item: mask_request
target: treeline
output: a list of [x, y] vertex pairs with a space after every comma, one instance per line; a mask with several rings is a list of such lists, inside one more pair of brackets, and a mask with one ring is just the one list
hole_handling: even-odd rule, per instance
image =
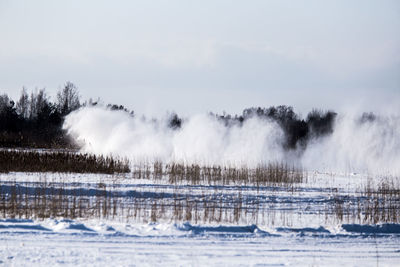
[[0, 95], [0, 147], [22, 147], [45, 148], [70, 148], [74, 146], [73, 142], [68, 137], [62, 127], [63, 122], [66, 115], [80, 107], [81, 105], [77, 88], [73, 83], [67, 82], [62, 89], [58, 90], [56, 102], [52, 102], [44, 89], [37, 90], [29, 94], [25, 88], [22, 90], [20, 98], [16, 102], [8, 97], [6, 94]]
[[[80, 97], [77, 87], [71, 82], [67, 82], [57, 93], [55, 101], [52, 102], [45, 89], [35, 90], [29, 94], [24, 87], [19, 98], [16, 102], [6, 94], [0, 94], [0, 147], [13, 148], [21, 147], [26, 148], [78, 148], [74, 141], [67, 135], [66, 131], [62, 128], [65, 117], [73, 111], [78, 109], [83, 106], [97, 106], [101, 100], [95, 101], [91, 99], [82, 103]], [[114, 111], [124, 111], [134, 117], [134, 112], [129, 110], [122, 105], [108, 104], [104, 107]]]
[[[0, 147], [56, 148], [73, 148], [77, 147], [62, 128], [65, 116], [71, 112], [85, 105], [92, 106], [98, 105], [98, 102], [89, 101], [82, 104], [76, 85], [68, 81], [57, 94], [56, 101], [52, 102], [44, 89], [38, 90], [29, 94], [24, 88], [17, 102], [9, 98], [6, 94], [0, 95]], [[285, 135], [283, 146], [287, 150], [306, 147], [310, 139], [322, 137], [332, 133], [337, 114], [332, 111], [313, 110], [304, 118], [294, 112], [292, 107], [283, 105], [269, 108], [254, 107], [243, 110], [241, 115], [218, 114], [210, 113], [210, 116], [214, 116], [227, 127], [234, 125], [241, 125], [247, 120], [254, 117], [275, 122], [281, 127]], [[173, 113], [169, 115], [168, 127], [174, 130], [178, 130], [184, 125], [185, 120]], [[105, 106], [110, 110], [127, 112], [133, 117], [135, 113], [120, 105], [110, 104]], [[365, 113], [360, 120], [362, 122], [375, 120], [375, 115], [371, 113]]]
[[234, 115], [234, 116], [227, 114], [222, 115], [214, 114], [210, 114], [216, 117], [227, 126], [231, 125], [240, 124], [249, 119], [255, 117], [265, 120], [270, 120], [276, 122], [282, 129], [285, 135], [285, 141], [283, 145], [285, 149], [305, 148], [308, 142], [312, 138], [318, 138], [332, 133], [333, 131], [334, 124], [337, 113], [330, 111], [312, 110], [304, 120], [301, 116], [295, 113], [292, 107], [281, 105], [281, 106], [265, 108], [258, 107], [249, 108], [244, 110], [241, 115]]
[[[294, 112], [293, 107], [289, 106], [281, 105], [267, 108], [255, 107], [244, 109], [241, 115], [232, 115], [224, 113], [223, 115], [217, 114], [210, 112], [209, 116], [215, 118], [226, 127], [238, 126], [242, 126], [244, 122], [252, 118], [256, 117], [264, 121], [272, 121], [277, 123], [281, 128], [285, 136], [284, 142], [282, 145], [285, 150], [298, 149], [305, 149], [310, 139], [322, 137], [333, 133], [335, 120], [337, 113], [333, 111], [325, 111], [314, 109], [304, 118]], [[181, 118], [175, 113], [170, 113], [166, 125], [173, 130], [178, 130], [185, 125], [185, 119]], [[372, 121], [377, 117], [372, 113], [365, 113], [360, 117], [360, 122]], [[156, 119], [152, 119], [153, 123], [159, 123]], [[111, 109], [116, 111], [116, 108]]]
[[[21, 91], [21, 95], [17, 102], [9, 98], [6, 94], [0, 95], [0, 147], [51, 148], [76, 148], [74, 141], [70, 139], [62, 126], [66, 115], [83, 106], [97, 106], [98, 102], [89, 101], [82, 104], [76, 85], [68, 81], [57, 93], [56, 101], [52, 102], [44, 89], [38, 90], [29, 94], [25, 88]], [[305, 148], [310, 138], [324, 136], [333, 132], [333, 126], [337, 114], [332, 111], [325, 111], [313, 110], [304, 119], [294, 112], [293, 108], [289, 106], [279, 106], [266, 108], [249, 108], [244, 110], [241, 115], [221, 115], [210, 113], [210, 116], [214, 116], [227, 127], [234, 125], [240, 125], [250, 118], [257, 117], [264, 120], [271, 120], [277, 123], [282, 129], [285, 135], [285, 141], [283, 145], [285, 149]], [[169, 115], [168, 126], [174, 130], [180, 129], [185, 121], [175, 113]], [[121, 105], [109, 104], [105, 106], [110, 110], [127, 112], [133, 117], [135, 113]], [[368, 114], [363, 120], [374, 120], [373, 114]]]

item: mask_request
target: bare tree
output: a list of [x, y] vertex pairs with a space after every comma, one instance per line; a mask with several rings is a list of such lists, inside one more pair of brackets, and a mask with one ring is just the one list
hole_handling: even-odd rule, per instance
[[62, 114], [65, 115], [69, 113], [74, 110], [78, 109], [80, 106], [79, 96], [77, 88], [72, 82], [67, 82], [64, 87], [64, 88], [60, 90], [57, 94], [57, 102], [58, 100], [57, 107], [58, 111]]
[[11, 103], [11, 101], [9, 97], [7, 96], [9, 95], [4, 94], [2, 95], [0, 95], [0, 113], [2, 113], [6, 112], [6, 110], [10, 107]]
[[31, 94], [30, 101], [30, 115], [29, 113], [30, 118], [37, 118], [38, 114], [46, 107], [49, 106], [48, 97], [45, 91], [45, 89], [40, 89], [36, 94], [32, 92]]
[[18, 114], [24, 118], [29, 118], [29, 97], [26, 91], [26, 89], [27, 88], [23, 87], [20, 98], [16, 105], [16, 109], [17, 113]]

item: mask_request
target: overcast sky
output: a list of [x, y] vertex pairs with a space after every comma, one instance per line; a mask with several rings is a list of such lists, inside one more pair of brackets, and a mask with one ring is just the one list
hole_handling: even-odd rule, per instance
[[0, 91], [17, 99], [23, 86], [32, 89], [45, 87], [51, 96], [67, 81], [75, 83], [84, 99], [100, 97], [104, 102], [122, 104], [140, 113], [160, 114], [168, 110], [186, 114], [208, 111], [240, 112], [243, 108], [253, 106], [266, 106], [283, 104], [292, 105], [300, 112], [309, 111], [312, 107], [340, 109], [353, 103], [362, 103], [374, 109], [391, 103], [400, 103], [400, 1], [396, 0], [296, 0], [224, 1], [220, 0], [110, 1], [0, 0]]

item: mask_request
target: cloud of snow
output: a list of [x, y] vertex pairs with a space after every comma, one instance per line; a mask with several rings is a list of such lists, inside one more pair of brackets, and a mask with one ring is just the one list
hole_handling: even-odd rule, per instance
[[214, 117], [206, 115], [196, 115], [189, 118], [185, 121], [180, 129], [173, 130], [168, 125], [168, 119], [150, 120], [138, 117], [133, 117], [122, 111], [112, 111], [97, 107], [87, 107], [74, 112], [67, 116], [64, 126], [75, 140], [83, 146], [81, 151], [99, 154], [112, 154], [127, 157], [135, 161], [158, 160], [169, 161], [198, 162], [208, 164], [238, 164], [255, 165], [262, 161], [279, 161], [284, 160], [281, 145], [283, 141], [283, 132], [276, 123], [263, 121], [257, 118], [248, 119], [242, 126], [236, 125], [226, 127]]
[[138, 116], [134, 117], [123, 111], [113, 111], [100, 107], [86, 107], [69, 114], [65, 121], [64, 127], [74, 139], [82, 145], [82, 151], [99, 154], [111, 154], [130, 158], [134, 162], [160, 160], [167, 162], [172, 161], [195, 162], [205, 164], [229, 164], [254, 166], [263, 162], [278, 162], [285, 161], [291, 164], [301, 164], [305, 169], [310, 170], [341, 172], [359, 172], [375, 174], [400, 174], [400, 117], [396, 115], [382, 115], [369, 120], [361, 120], [360, 112], [351, 112], [340, 114], [336, 120], [333, 133], [324, 137], [310, 139], [304, 150], [288, 151], [283, 148], [284, 138], [284, 133], [279, 125], [275, 122], [255, 117], [244, 121], [242, 125], [236, 124], [228, 126], [214, 117], [205, 114], [192, 116], [186, 119], [180, 128], [175, 130], [168, 127], [168, 116], [155, 120], [151, 120]]
[[353, 113], [349, 113], [339, 116], [336, 122], [333, 134], [320, 139], [310, 142], [302, 157], [302, 163], [309, 169], [331, 171], [360, 172], [374, 174], [384, 174], [391, 175], [400, 174], [400, 117], [397, 115], [392, 115], [378, 116], [372, 120], [361, 121], [359, 116]]

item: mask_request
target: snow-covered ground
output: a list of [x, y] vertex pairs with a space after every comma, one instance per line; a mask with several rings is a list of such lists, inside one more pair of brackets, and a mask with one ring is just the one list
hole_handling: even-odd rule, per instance
[[389, 225], [385, 227], [373, 227], [366, 229], [357, 225], [348, 225], [337, 233], [333, 233], [324, 228], [305, 228], [301, 229], [285, 228], [276, 228], [271, 233], [253, 226], [193, 226], [189, 224], [149, 224], [139, 225], [92, 222], [82, 222], [66, 220], [46, 220], [41, 222], [28, 220], [1, 220], [0, 225], [0, 263], [9, 266], [47, 266], [51, 265], [114, 266], [243, 266], [253, 265], [272, 266], [398, 266], [400, 259], [400, 230], [398, 225]]
[[192, 185], [188, 184], [172, 185], [165, 180], [132, 179], [131, 173], [121, 176], [77, 174], [10, 173], [0, 175], [3, 195], [14, 185], [26, 192], [45, 183], [54, 188], [61, 187], [69, 189], [68, 194], [89, 197], [95, 197], [100, 187], [109, 189], [112, 197], [119, 200], [124, 207], [132, 205], [132, 199], [139, 198], [150, 201], [161, 194], [169, 204], [179, 192], [187, 202], [209, 200], [216, 196], [228, 212], [234, 212], [234, 200], [239, 193], [244, 205], [258, 205], [256, 216], [251, 210], [243, 213], [239, 220], [199, 220], [195, 222], [176, 219], [168, 211], [154, 223], [145, 217], [137, 219], [120, 215], [103, 218], [92, 217], [71, 219], [55, 218], [48, 219], [0, 218], [0, 265], [11, 266], [87, 265], [102, 266], [238, 266], [339, 266], [400, 266], [400, 224], [390, 223], [369, 224], [361, 223], [351, 216], [339, 220], [332, 207], [333, 199], [343, 196], [351, 196], [357, 199], [358, 192], [368, 184], [377, 184], [383, 179], [359, 174], [337, 174], [307, 173], [307, 180], [291, 190], [277, 186], [273, 187]]

